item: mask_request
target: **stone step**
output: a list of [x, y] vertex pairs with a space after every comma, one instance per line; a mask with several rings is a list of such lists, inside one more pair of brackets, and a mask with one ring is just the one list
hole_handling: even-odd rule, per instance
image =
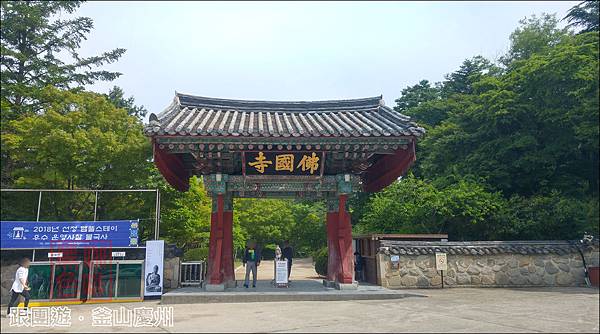
[[404, 293], [394, 291], [372, 292], [367, 291], [361, 292], [354, 291], [350, 292], [343, 291], [327, 292], [183, 292], [179, 292], [175, 291], [164, 294], [161, 300], [161, 304], [183, 304], [206, 303], [241, 303], [264, 302], [310, 301], [337, 301], [360, 300], [380, 300], [401, 299], [409, 297], [426, 297], [423, 295]]

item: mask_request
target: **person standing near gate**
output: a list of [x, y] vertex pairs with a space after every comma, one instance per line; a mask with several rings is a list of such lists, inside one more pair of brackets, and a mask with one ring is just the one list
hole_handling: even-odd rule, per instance
[[259, 255], [257, 251], [254, 243], [250, 243], [246, 248], [245, 253], [243, 259], [243, 263], [246, 268], [244, 288], [249, 288], [249, 280], [250, 272], [252, 272], [253, 279], [253, 283], [252, 287], [254, 288], [256, 287], [257, 273], [257, 266], [259, 265], [260, 261]]
[[30, 298], [30, 294], [29, 292], [30, 288], [27, 283], [28, 273], [28, 269], [31, 261], [27, 258], [23, 258], [18, 265], [20, 265], [15, 274], [15, 279], [12, 285], [11, 292], [11, 296], [10, 300], [8, 304], [7, 315], [10, 315], [11, 307], [18, 305], [19, 296], [23, 296], [25, 300], [24, 305], [27, 309], [29, 302]]
[[284, 247], [282, 251], [282, 254], [283, 258], [287, 260], [287, 265], [288, 271], [287, 276], [288, 274], [288, 283], [291, 272], [293, 253], [293, 249], [290, 245], [288, 240], [287, 239], [284, 243]]

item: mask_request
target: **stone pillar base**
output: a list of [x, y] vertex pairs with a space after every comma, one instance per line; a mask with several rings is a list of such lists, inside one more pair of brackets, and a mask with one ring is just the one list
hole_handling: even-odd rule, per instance
[[333, 281], [324, 279], [323, 282], [322, 280], [324, 286], [328, 288], [335, 288], [335, 282]]
[[335, 282], [335, 289], [340, 290], [357, 290], [358, 288], [358, 284], [357, 282], [349, 283], [343, 283]]
[[338, 290], [357, 290], [359, 285], [357, 281], [355, 281], [352, 283], [341, 283], [334, 281], [327, 280], [323, 280], [323, 285], [328, 288], [334, 288]]
[[227, 288], [235, 288], [237, 287], [237, 283], [236, 280], [229, 280], [224, 283], [226, 289]]
[[205, 289], [205, 291], [210, 292], [221, 292], [225, 291], [225, 284], [206, 284]]

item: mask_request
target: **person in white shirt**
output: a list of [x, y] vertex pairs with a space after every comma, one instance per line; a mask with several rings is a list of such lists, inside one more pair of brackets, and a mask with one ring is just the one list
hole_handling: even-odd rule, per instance
[[19, 296], [23, 296], [25, 300], [23, 306], [28, 307], [30, 296], [29, 292], [30, 288], [27, 283], [28, 273], [28, 269], [31, 261], [27, 258], [23, 258], [20, 262], [20, 266], [17, 270], [15, 275], [15, 279], [13, 283], [11, 292], [12, 292], [10, 301], [8, 307], [7, 314], [10, 315], [11, 307], [18, 305]]

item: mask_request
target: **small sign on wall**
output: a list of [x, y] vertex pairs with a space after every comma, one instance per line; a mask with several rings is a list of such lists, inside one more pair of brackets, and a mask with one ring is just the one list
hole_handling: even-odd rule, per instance
[[61, 252], [49, 252], [48, 254], [48, 258], [61, 258], [63, 257], [63, 253]]
[[112, 252], [112, 257], [125, 257], [126, 253], [123, 251], [119, 251], [115, 252]]
[[391, 261], [391, 268], [394, 269], [399, 269], [399, 255], [391, 255], [390, 259]]
[[436, 264], [436, 269], [444, 271], [447, 270], [447, 254], [445, 253], [437, 253], [435, 254]]

